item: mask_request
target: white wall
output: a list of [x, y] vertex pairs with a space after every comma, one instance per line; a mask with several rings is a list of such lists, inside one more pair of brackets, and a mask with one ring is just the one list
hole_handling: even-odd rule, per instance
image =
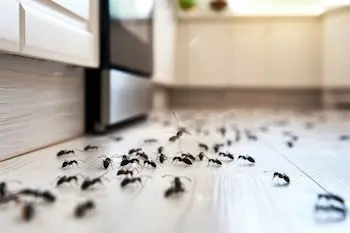
[[325, 87], [332, 88], [341, 88], [341, 89], [350, 87], [350, 7], [342, 9], [326, 14], [323, 20], [323, 29], [322, 33], [323, 37], [323, 42], [322, 46], [323, 52], [323, 83]]

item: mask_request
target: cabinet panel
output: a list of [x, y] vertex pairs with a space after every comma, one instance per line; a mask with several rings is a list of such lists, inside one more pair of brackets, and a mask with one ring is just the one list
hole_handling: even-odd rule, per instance
[[14, 0], [1, 0], [0, 3], [0, 50], [12, 52], [18, 52], [19, 50], [19, 5], [18, 1]]
[[347, 11], [335, 13], [327, 15], [324, 20], [323, 35], [323, 53], [324, 51], [323, 60], [323, 85], [326, 87], [347, 88], [350, 87], [350, 23], [350, 10]]
[[227, 48], [229, 41], [229, 24], [225, 23], [209, 22], [200, 22], [198, 23], [194, 23], [190, 25], [190, 51], [189, 58], [190, 56], [189, 67], [189, 83], [194, 85], [211, 86], [227, 86], [228, 64], [229, 52]]
[[266, 36], [265, 25], [263, 22], [251, 21], [237, 21], [230, 26], [230, 44], [229, 42], [230, 57], [228, 67], [229, 70], [228, 83], [233, 86], [243, 86], [260, 87], [266, 85]]
[[268, 41], [268, 86], [297, 87], [315, 87], [320, 86], [321, 74], [320, 72], [321, 68], [321, 25], [319, 21], [315, 19], [307, 20], [282, 21], [273, 22], [269, 25], [269, 29], [267, 37]]
[[176, 73], [175, 75], [176, 83], [181, 85], [190, 83], [189, 82], [189, 53], [190, 55], [189, 46], [191, 45], [189, 29], [190, 28], [188, 23], [179, 23], [178, 27], [178, 31], [176, 43], [176, 65], [175, 63], [176, 70], [175, 68]]
[[54, 2], [68, 10], [86, 19], [89, 19], [90, 1], [91, 0], [51, 0]]
[[[23, 9], [23, 22], [24, 33], [22, 53], [26, 55], [80, 65], [84, 65], [93, 66], [97, 65], [94, 59], [96, 54], [96, 38], [92, 32], [88, 31], [87, 21], [76, 21], [75, 19], [67, 17], [56, 9], [51, 9], [47, 6], [41, 7], [39, 3], [35, 1], [27, 1], [22, 3]], [[55, 14], [49, 14], [52, 10]], [[62, 17], [58, 17], [61, 13]]]

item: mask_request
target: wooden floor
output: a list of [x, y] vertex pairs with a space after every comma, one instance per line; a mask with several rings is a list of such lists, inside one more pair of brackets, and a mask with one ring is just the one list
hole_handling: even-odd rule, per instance
[[[85, 232], [165, 233], [170, 232], [203, 233], [233, 232], [238, 233], [281, 233], [350, 232], [350, 218], [342, 219], [340, 214], [335, 212], [315, 213], [314, 208], [319, 193], [330, 192], [341, 196], [346, 200], [350, 200], [350, 140], [339, 141], [340, 135], [350, 134], [350, 112], [301, 112], [285, 110], [246, 110], [224, 111], [220, 112], [200, 111], [176, 112], [180, 125], [186, 127], [192, 135], [183, 134], [181, 142], [169, 143], [168, 139], [176, 133], [177, 127], [172, 113], [158, 113], [147, 122], [106, 136], [94, 137], [85, 137], [0, 163], [0, 176], [1, 181], [20, 180], [23, 184], [9, 183], [9, 190], [14, 192], [25, 187], [53, 190], [58, 199], [53, 205], [44, 205], [37, 201], [35, 218], [29, 223], [20, 220], [21, 206], [14, 204], [0, 206], [0, 223], [5, 233], [18, 232]], [[79, 174], [85, 177], [97, 177], [107, 172], [102, 167], [102, 155], [127, 154], [130, 148], [142, 147], [145, 152], [155, 160], [157, 148], [161, 145], [165, 147], [164, 154], [170, 157], [178, 156], [179, 150], [195, 155], [199, 154], [198, 143], [205, 143], [211, 147], [216, 143], [225, 143], [232, 139], [233, 145], [223, 147], [221, 151], [234, 153], [234, 162], [222, 157], [223, 166], [208, 166], [207, 159], [194, 162], [192, 166], [182, 165], [181, 162], [171, 163], [172, 157], [163, 164], [157, 163], [157, 169], [142, 167], [137, 175], [148, 175], [152, 178], [142, 177], [143, 185], [132, 184], [123, 190], [120, 186], [122, 178], [115, 176], [122, 158], [114, 158], [114, 168], [109, 168], [103, 185], [97, 185], [91, 190], [81, 191], [80, 186], [73, 183], [56, 188], [54, 183], [57, 176]], [[166, 174], [188, 176], [193, 182], [182, 179], [187, 191], [182, 195], [171, 198], [164, 198], [164, 191], [171, 185], [172, 177], [160, 178]], [[95, 201], [97, 209], [82, 219], [74, 219], [73, 212], [76, 204], [89, 199]], [[76, 152], [76, 156], [56, 157], [56, 153], [62, 149], [81, 149], [89, 143], [101, 146], [100, 150], [89, 152]], [[290, 185], [283, 187], [275, 186], [283, 180], [272, 179], [274, 171], [287, 174], [290, 178]], [[79, 167], [74, 165], [66, 169], [59, 168], [65, 159], [77, 159]], [[252, 156], [256, 162], [254, 166], [248, 166], [248, 162], [237, 160], [239, 154]], [[299, 137], [293, 148], [289, 148], [286, 143], [291, 140], [288, 132]], [[243, 130], [248, 129], [258, 138], [257, 142], [249, 140]], [[144, 144], [143, 139], [155, 138], [160, 142], [151, 144]], [[223, 125], [227, 130], [225, 138], [216, 130]], [[233, 130], [238, 128], [242, 134], [239, 142], [235, 142], [237, 131]], [[216, 158], [217, 154], [212, 151], [205, 153], [209, 158]], [[122, 141], [116, 142], [112, 137], [122, 136]], [[166, 118], [172, 125], [163, 126]], [[204, 134], [207, 129], [209, 135]]]

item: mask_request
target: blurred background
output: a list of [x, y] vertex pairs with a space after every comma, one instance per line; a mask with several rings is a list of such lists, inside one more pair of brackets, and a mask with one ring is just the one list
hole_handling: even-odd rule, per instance
[[[77, 137], [87, 132], [104, 133], [111, 127], [147, 117], [149, 112], [177, 109], [284, 108], [301, 109], [349, 109], [350, 67], [348, 63], [350, 56], [350, 1], [308, 0], [93, 0], [2, 0], [0, 4], [0, 94], [1, 114], [0, 135], [4, 145], [0, 151], [6, 158], [61, 141]], [[39, 127], [43, 132], [37, 133]]]

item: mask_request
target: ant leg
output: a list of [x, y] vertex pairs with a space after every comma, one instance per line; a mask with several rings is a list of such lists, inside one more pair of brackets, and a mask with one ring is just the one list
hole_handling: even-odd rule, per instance
[[180, 176], [180, 178], [184, 178], [188, 180], [190, 182], [192, 182], [192, 180], [186, 176]]
[[165, 175], [164, 175], [160, 178], [171, 177], [176, 177], [174, 175], [167, 174]]

